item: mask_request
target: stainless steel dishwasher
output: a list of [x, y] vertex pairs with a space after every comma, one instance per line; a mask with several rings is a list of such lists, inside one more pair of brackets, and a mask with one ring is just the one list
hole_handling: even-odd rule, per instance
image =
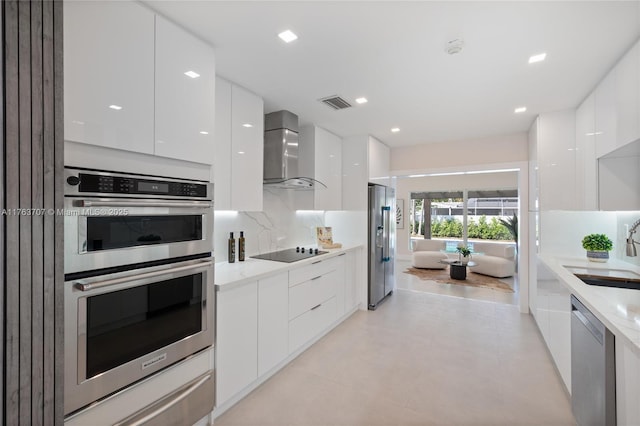
[[615, 369], [615, 356], [614, 335], [572, 294], [571, 336], [572, 410], [575, 418], [579, 426], [616, 426]]

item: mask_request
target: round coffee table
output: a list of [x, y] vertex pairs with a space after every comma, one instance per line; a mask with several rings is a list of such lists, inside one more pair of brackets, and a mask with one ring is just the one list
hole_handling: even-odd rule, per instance
[[476, 266], [476, 262], [470, 261], [468, 263], [464, 264], [457, 260], [450, 259], [446, 259], [439, 262], [443, 264], [448, 264], [450, 267], [450, 278], [458, 280], [465, 280], [466, 278], [467, 266], [470, 267]]

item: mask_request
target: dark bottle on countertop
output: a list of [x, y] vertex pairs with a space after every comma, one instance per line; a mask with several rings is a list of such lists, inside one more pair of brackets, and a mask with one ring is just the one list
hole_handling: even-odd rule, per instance
[[238, 240], [238, 255], [239, 261], [244, 261], [245, 259], [245, 242], [244, 233], [245, 232], [241, 231], [240, 236]]
[[230, 237], [228, 241], [228, 262], [230, 263], [234, 263], [235, 261], [235, 241], [234, 237], [233, 232], [230, 232]]

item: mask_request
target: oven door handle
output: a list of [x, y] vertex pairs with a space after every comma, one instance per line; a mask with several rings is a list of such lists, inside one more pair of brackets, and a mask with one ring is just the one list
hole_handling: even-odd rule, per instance
[[122, 277], [101, 281], [88, 283], [87, 281], [79, 280], [74, 282], [74, 287], [84, 292], [120, 284], [133, 281], [152, 278], [173, 273], [186, 271], [210, 266], [214, 263], [211, 260], [199, 263], [190, 265], [176, 267], [150, 272]]
[[183, 201], [177, 202], [149, 200], [135, 200], [131, 201], [123, 200], [78, 200], [77, 203], [79, 207], [84, 207], [88, 208], [93, 207], [151, 207], [196, 208], [209, 208], [213, 207], [213, 202], [191, 201]]

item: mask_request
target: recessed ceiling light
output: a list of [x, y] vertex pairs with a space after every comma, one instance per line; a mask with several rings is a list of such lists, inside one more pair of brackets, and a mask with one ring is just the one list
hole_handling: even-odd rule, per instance
[[245, 152], [243, 151], [238, 151], [237, 153], [241, 155], [245, 154]]
[[252, 128], [253, 126], [252, 124], [248, 123], [244, 123], [242, 126], [246, 128]]
[[296, 34], [289, 30], [286, 30], [286, 31], [279, 33], [278, 36], [280, 38], [287, 43], [289, 43], [297, 39], [298, 38]]
[[118, 105], [112, 104], [114, 105], [110, 105], [109, 108], [116, 110], [120, 110], [124, 107]]
[[391, 132], [396, 133], [400, 131], [400, 128], [394, 127], [396, 128], [391, 128]]
[[359, 104], [363, 104], [368, 102], [368, 101], [365, 97], [361, 97], [354, 100]]
[[544, 61], [546, 57], [546, 53], [540, 53], [542, 54], [537, 54], [530, 57], [528, 62], [530, 64], [538, 62]]
[[195, 72], [190, 70], [190, 71], [183, 73], [189, 77], [194, 79], [199, 77], [201, 75]]
[[203, 135], [207, 135], [210, 133], [206, 131], [200, 131], [199, 133]]
[[517, 113], [522, 113], [526, 111], [528, 109], [525, 107], [519, 107], [515, 108], [514, 112]]

